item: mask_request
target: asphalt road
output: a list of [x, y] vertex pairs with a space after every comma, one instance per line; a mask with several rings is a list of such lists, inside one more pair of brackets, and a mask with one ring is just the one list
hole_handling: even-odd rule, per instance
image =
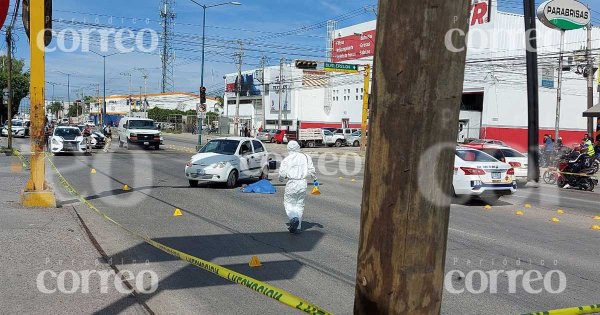
[[[325, 165], [328, 174], [320, 174], [323, 195], [307, 197], [303, 232], [298, 235], [289, 235], [285, 227], [286, 218], [282, 203], [283, 186], [277, 182], [278, 193], [274, 195], [252, 195], [205, 184], [198, 188], [189, 188], [182, 169], [192, 154], [185, 151], [193, 146], [193, 140], [167, 137], [164, 150], [156, 151], [114, 149], [113, 153], [99, 153], [92, 156], [58, 156], [51, 158], [66, 178], [89, 200], [113, 219], [124, 225], [167, 245], [267, 282], [306, 299], [334, 313], [347, 314], [352, 312], [363, 174], [360, 161], [348, 159], [342, 161], [333, 154], [315, 156], [315, 164]], [[552, 270], [559, 270], [566, 275], [566, 288], [560, 293], [527, 293], [517, 280], [516, 293], [512, 293], [505, 273], [498, 276], [497, 293], [452, 293], [445, 291], [442, 310], [443, 314], [511, 314], [600, 303], [600, 231], [591, 230], [591, 226], [600, 223], [591, 218], [600, 214], [600, 194], [560, 189], [543, 184], [539, 188], [525, 188], [486, 210], [483, 203], [453, 204], [451, 212], [446, 267], [446, 271], [459, 270], [466, 274], [470, 271], [511, 270], [538, 270], [543, 276]], [[60, 189], [55, 177], [48, 176], [59, 195], [63, 207], [74, 206], [84, 219], [106, 252], [125, 268], [135, 270], [152, 268], [160, 277], [158, 292], [141, 297], [156, 313], [193, 313], [230, 314], [235, 312], [275, 314], [289, 312], [288, 308], [240, 286], [235, 285], [145, 245], [98, 217]], [[247, 265], [254, 254], [264, 263], [262, 268], [251, 269]], [[451, 282], [456, 289], [465, 288], [465, 279], [454, 275]], [[269, 151], [284, 152], [285, 146], [268, 145]], [[183, 217], [172, 217], [175, 207], [183, 211]], [[550, 283], [555, 290], [559, 285], [556, 277]], [[126, 184], [134, 188], [127, 193], [121, 189]], [[479, 288], [480, 278], [475, 277], [473, 288]], [[352, 175], [344, 174], [341, 169], [355, 170]], [[106, 311], [119, 311], [119, 303]], [[560, 220], [557, 224], [550, 221], [554, 216]], [[343, 150], [354, 152], [352, 148], [322, 150]], [[517, 210], [523, 211], [523, 216], [514, 215]], [[96, 174], [89, 173], [92, 168], [97, 170]], [[556, 213], [560, 207], [565, 214]], [[543, 286], [539, 280], [534, 287]]]

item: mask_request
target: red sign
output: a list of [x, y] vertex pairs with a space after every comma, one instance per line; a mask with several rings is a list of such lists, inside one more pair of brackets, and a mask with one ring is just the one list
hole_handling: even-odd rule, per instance
[[[335, 39], [333, 43], [333, 51], [332, 62], [340, 62], [350, 60], [354, 60], [367, 57], [372, 57], [374, 54], [376, 30], [372, 30], [359, 34], [355, 34]], [[485, 24], [490, 22], [491, 12], [488, 2], [477, 2], [470, 7], [471, 15], [469, 22], [471, 26]]]
[[9, 0], [0, 0], [0, 28], [3, 26], [7, 16], [8, 12], [9, 4]]
[[332, 62], [339, 62], [349, 60], [353, 60], [361, 58], [370, 57], [374, 55], [376, 30], [372, 30], [359, 34], [355, 34], [348, 36], [335, 39], [333, 45], [333, 55]]

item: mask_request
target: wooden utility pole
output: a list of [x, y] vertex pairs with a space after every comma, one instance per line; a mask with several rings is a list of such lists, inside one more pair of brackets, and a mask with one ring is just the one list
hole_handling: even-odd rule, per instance
[[[361, 216], [361, 227], [357, 265], [356, 292], [354, 310], [355, 314], [439, 314], [443, 289], [444, 269], [453, 167], [466, 56], [465, 37], [470, 1], [420, 0], [380, 0], [377, 25], [372, 106], [370, 111], [369, 136]], [[464, 47], [462, 51], [456, 52], [449, 50], [445, 39], [448, 33], [454, 47]]]
[[[588, 76], [587, 77], [587, 108], [589, 109], [594, 106], [593, 101], [594, 97], [593, 84], [594, 78], [593, 59], [591, 51], [592, 47], [592, 26], [591, 21], [587, 27], [587, 47], [586, 51], [587, 69]], [[593, 137], [594, 133], [594, 118], [588, 118], [587, 127], [588, 134]]]
[[367, 129], [368, 114], [369, 108], [368, 109], [369, 100], [371, 71], [371, 67], [367, 64], [364, 68], [364, 75], [363, 98], [362, 111], [361, 130], [361, 134], [360, 147], [361, 151], [365, 151], [367, 144], [367, 137], [366, 133]]

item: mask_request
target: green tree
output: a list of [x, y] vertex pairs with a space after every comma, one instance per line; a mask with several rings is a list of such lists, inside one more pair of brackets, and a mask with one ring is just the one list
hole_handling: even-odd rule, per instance
[[77, 117], [81, 114], [83, 113], [83, 104], [78, 102], [73, 102], [71, 106], [69, 106], [68, 115], [68, 117]]
[[[29, 71], [24, 71], [25, 67], [25, 63], [23, 59], [17, 59], [13, 58], [12, 67], [13, 76], [12, 85], [13, 88], [12, 111], [15, 115], [18, 111], [21, 100], [29, 94], [30, 76]], [[0, 91], [8, 87], [8, 57], [4, 55], [0, 57]], [[0, 112], [0, 116], [7, 117], [8, 110], [7, 106], [2, 106]], [[4, 96], [0, 93], [0, 99]], [[0, 104], [3, 104], [4, 100], [1, 101]]]
[[210, 124], [211, 124], [219, 119], [219, 115], [218, 113], [213, 111], [210, 111], [205, 114], [205, 124], [209, 125]]

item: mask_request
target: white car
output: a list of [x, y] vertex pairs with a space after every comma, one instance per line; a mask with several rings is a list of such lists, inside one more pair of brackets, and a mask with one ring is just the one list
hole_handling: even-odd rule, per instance
[[55, 128], [53, 134], [49, 139], [48, 148], [49, 151], [55, 154], [68, 152], [83, 153], [85, 152], [85, 141], [83, 136], [79, 128], [75, 127], [64, 126], [60, 126]]
[[527, 183], [528, 177], [528, 160], [527, 156], [519, 152], [512, 148], [504, 146], [485, 146], [480, 150], [492, 156], [498, 160], [510, 164], [514, 168], [515, 172], [515, 177], [518, 184], [523, 185]]
[[[23, 137], [23, 138], [29, 135], [29, 131], [30, 121], [27, 120], [23, 120], [13, 119], [11, 123], [12, 123], [12, 133], [13, 137]], [[3, 129], [2, 127], [2, 136], [7, 137], [8, 135], [8, 125], [7, 123]]]
[[513, 194], [517, 189], [517, 183], [514, 176], [516, 170], [508, 164], [501, 162], [488, 154], [478, 150], [466, 148], [457, 148], [455, 156], [453, 183], [454, 194], [459, 197], [478, 197], [484, 200], [495, 201], [501, 196]]
[[212, 140], [200, 149], [199, 153], [193, 156], [187, 164], [185, 168], [185, 175], [188, 180], [191, 187], [196, 187], [200, 181], [205, 182], [211, 182], [226, 183], [228, 188], [234, 188], [239, 180], [251, 178], [268, 179], [269, 168], [268, 153], [262, 142], [256, 139], [240, 137], [230, 137], [226, 138], [220, 138]]

